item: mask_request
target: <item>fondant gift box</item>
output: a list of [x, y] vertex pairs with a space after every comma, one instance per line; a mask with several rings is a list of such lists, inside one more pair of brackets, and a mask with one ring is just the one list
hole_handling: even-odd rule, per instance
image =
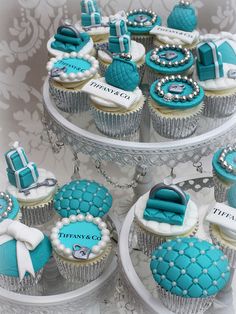
[[26, 167], [22, 168], [21, 169], [17, 171], [13, 171], [9, 168], [7, 168], [7, 172], [8, 178], [10, 183], [20, 189], [23, 189], [27, 188], [33, 184], [36, 183], [39, 176], [36, 164], [32, 162], [30, 163], [28, 163]]
[[86, 27], [87, 26], [96, 25], [100, 25], [101, 23], [101, 14], [98, 12], [94, 12], [90, 14], [84, 13], [82, 13], [81, 17], [82, 21], [82, 25]]
[[95, 12], [99, 12], [98, 6], [96, 1], [94, 0], [82, 0], [81, 3], [81, 12], [84, 13], [90, 14]]
[[122, 36], [127, 34], [127, 28], [126, 23], [124, 19], [118, 19], [118, 20], [114, 18], [113, 20], [111, 17], [110, 22], [110, 35], [113, 36]]
[[112, 53], [128, 53], [130, 50], [130, 38], [128, 34], [126, 35], [125, 35], [118, 37], [113, 36], [109, 37], [109, 51]]
[[23, 148], [18, 146], [18, 143], [14, 143], [15, 147], [14, 147], [5, 154], [5, 158], [9, 169], [10, 169], [13, 171], [17, 171], [24, 167], [26, 167], [28, 163], [29, 162], [27, 157]]

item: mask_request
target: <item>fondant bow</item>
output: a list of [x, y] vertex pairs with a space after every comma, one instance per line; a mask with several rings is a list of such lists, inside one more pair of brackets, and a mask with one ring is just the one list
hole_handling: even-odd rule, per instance
[[17, 259], [18, 269], [20, 280], [22, 280], [27, 272], [31, 274], [35, 278], [35, 273], [31, 258], [29, 251], [33, 251], [42, 241], [44, 239], [44, 235], [41, 231], [34, 228], [31, 228], [17, 221], [9, 220], [11, 219], [7, 219], [0, 223], [0, 245], [5, 243], [14, 239], [16, 240], [16, 253]]

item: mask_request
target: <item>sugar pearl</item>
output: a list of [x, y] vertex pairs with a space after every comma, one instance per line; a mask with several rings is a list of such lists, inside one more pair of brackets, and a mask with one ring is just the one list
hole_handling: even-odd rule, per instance
[[92, 248], [92, 252], [95, 254], [98, 254], [100, 251], [100, 247], [99, 246], [95, 246]]

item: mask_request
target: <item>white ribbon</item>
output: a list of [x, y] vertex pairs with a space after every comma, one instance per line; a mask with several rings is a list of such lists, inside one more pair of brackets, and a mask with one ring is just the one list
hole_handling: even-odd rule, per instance
[[[18, 189], [21, 189], [22, 187], [20, 179], [20, 174], [22, 171], [22, 169], [21, 169], [17, 171], [15, 171], [15, 173], [16, 185]], [[30, 169], [34, 182], [37, 182], [37, 177], [35, 173], [35, 170], [33, 166], [33, 162], [31, 162], [27, 164], [27, 167]]]
[[203, 42], [198, 45], [196, 51], [197, 49], [197, 57], [200, 62], [201, 62], [200, 54], [199, 53], [199, 49], [202, 45], [207, 44], [211, 47], [213, 57], [215, 68], [215, 74], [216, 78], [220, 78], [220, 74], [219, 65], [218, 59], [219, 55], [217, 55], [217, 46], [210, 40]]
[[96, 9], [95, 9], [93, 1], [89, 0], [84, 0], [84, 2], [86, 13], [90, 14], [89, 7], [89, 3], [91, 6], [91, 8], [92, 12], [96, 12]]
[[94, 13], [91, 13], [91, 23], [92, 25], [96, 25], [96, 12], [92, 12]]
[[130, 36], [128, 35], [122, 35], [124, 36], [120, 36], [119, 39], [119, 44], [121, 52], [124, 52], [125, 50], [124, 39], [127, 38], [129, 43], [129, 48], [130, 46]]
[[15, 149], [13, 150], [9, 152], [8, 152], [6, 156], [10, 164], [13, 171], [15, 171], [16, 170], [11, 158], [14, 153], [15, 155], [15, 152], [17, 152], [22, 162], [24, 168], [25, 167], [26, 167], [28, 162], [23, 153], [23, 149], [20, 147], [19, 146], [19, 142], [15, 141], [17, 142], [14, 142], [12, 146]]
[[127, 24], [126, 26], [127, 18], [125, 12], [126, 11], [119, 11], [116, 15], [110, 16], [110, 23], [115, 23], [116, 28], [116, 32], [117, 36], [122, 36], [121, 30], [120, 26], [122, 21], [124, 22], [125, 32], [126, 34], [127, 30]]
[[0, 245], [5, 243], [14, 239], [16, 240], [16, 251], [17, 261], [19, 276], [20, 280], [22, 280], [27, 272], [31, 274], [35, 278], [35, 273], [31, 258], [29, 251], [32, 251], [43, 241], [44, 237], [43, 233], [39, 229], [31, 228], [17, 221], [9, 220], [11, 219], [7, 219], [0, 223]]

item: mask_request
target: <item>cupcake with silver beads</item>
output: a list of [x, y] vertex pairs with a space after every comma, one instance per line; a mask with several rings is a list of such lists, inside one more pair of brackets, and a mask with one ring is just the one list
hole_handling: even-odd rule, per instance
[[191, 136], [196, 130], [198, 125], [198, 121], [204, 108], [203, 99], [204, 101], [204, 91], [194, 80], [186, 76], [176, 75], [170, 75], [172, 76], [167, 76], [156, 81], [151, 85], [150, 92], [150, 97], [148, 103], [154, 130], [162, 136], [171, 139], [179, 139]]
[[1, 222], [6, 219], [19, 220], [20, 220], [22, 215], [21, 216], [20, 208], [19, 204], [16, 198], [9, 194], [4, 192], [0, 192], [0, 222]]

